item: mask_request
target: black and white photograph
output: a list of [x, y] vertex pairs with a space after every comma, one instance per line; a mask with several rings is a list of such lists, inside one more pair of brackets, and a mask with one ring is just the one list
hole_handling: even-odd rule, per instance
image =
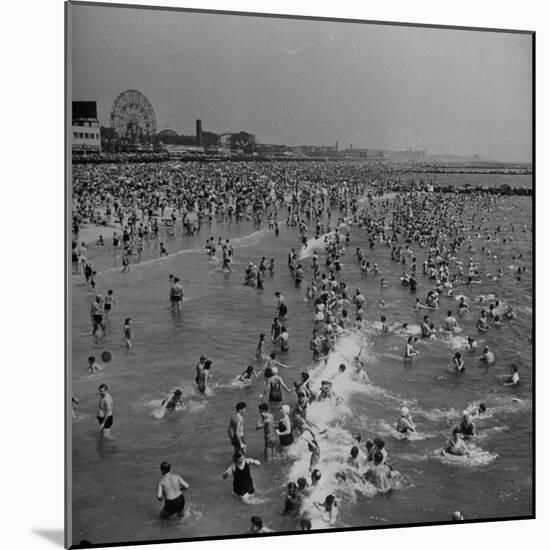
[[507, 520], [534, 518], [534, 31], [527, 29], [444, 26], [316, 17], [69, 2], [65, 4], [66, 42], [66, 265], [67, 274], [66, 397], [66, 546], [77, 548], [130, 544]]

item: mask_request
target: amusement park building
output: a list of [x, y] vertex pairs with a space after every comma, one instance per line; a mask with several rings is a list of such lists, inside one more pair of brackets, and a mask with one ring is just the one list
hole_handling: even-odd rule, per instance
[[101, 153], [101, 141], [99, 121], [97, 118], [97, 111], [96, 102], [89, 102], [75, 101], [72, 106], [73, 108], [72, 124], [71, 128], [72, 150], [73, 154]]

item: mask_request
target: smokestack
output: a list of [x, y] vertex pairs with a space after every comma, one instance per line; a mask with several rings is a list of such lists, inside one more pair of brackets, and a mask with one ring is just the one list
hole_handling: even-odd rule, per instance
[[200, 119], [196, 119], [196, 144], [197, 146], [201, 146], [203, 145], [202, 132], [202, 123]]

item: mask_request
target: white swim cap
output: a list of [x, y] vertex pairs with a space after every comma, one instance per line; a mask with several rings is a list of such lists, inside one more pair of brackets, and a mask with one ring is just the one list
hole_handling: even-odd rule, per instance
[[284, 413], [289, 414], [290, 412], [290, 407], [286, 404], [282, 406], [281, 409]]
[[404, 416], [408, 416], [410, 411], [409, 410], [407, 407], [402, 407], [401, 410], [401, 415]]
[[278, 368], [276, 367], [272, 367], [272, 374], [274, 374], [274, 375], [278, 373]]

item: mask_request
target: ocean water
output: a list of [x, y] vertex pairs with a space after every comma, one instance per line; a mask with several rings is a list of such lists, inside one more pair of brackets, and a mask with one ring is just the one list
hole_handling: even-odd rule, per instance
[[[471, 314], [458, 318], [462, 331], [452, 337], [443, 335], [415, 344], [421, 355], [412, 361], [403, 361], [407, 332], [397, 330], [382, 336], [378, 323], [383, 314], [391, 325], [419, 326], [424, 312], [413, 310], [415, 295], [400, 285], [401, 267], [389, 260], [389, 248], [378, 243], [371, 252], [362, 230], [352, 227], [352, 239], [342, 259], [341, 277], [350, 289], [359, 288], [367, 299], [364, 328], [344, 334], [326, 365], [314, 367], [308, 345], [313, 325], [313, 305], [304, 297], [310, 260], [303, 260], [307, 276], [302, 289], [296, 289], [286, 263], [289, 248], [301, 249], [297, 229], [281, 224], [280, 236], [246, 221], [230, 227], [215, 222], [193, 238], [181, 237], [181, 226], [173, 239], [165, 239], [170, 255], [159, 260], [158, 241], [146, 242], [142, 262], [123, 274], [108, 241], [107, 247], [89, 246], [88, 253], [98, 271], [98, 290], [102, 295], [111, 288], [117, 301], [104, 338], [90, 337], [89, 307], [94, 295], [79, 276], [72, 277], [72, 367], [73, 393], [80, 401], [72, 427], [73, 541], [118, 542], [238, 534], [248, 532], [250, 515], [261, 515], [265, 525], [277, 531], [299, 530], [299, 520], [281, 515], [287, 483], [303, 476], [309, 478], [307, 444], [301, 439], [286, 455], [264, 465], [262, 432], [254, 430], [263, 384], [261, 375], [249, 388], [231, 383], [250, 363], [259, 367], [254, 354], [260, 331], [269, 334], [276, 303], [274, 292], [279, 289], [287, 300], [290, 350], [279, 358], [293, 368], [279, 372], [289, 387], [303, 369], [310, 371], [316, 388], [322, 379], [332, 379], [339, 402], [313, 404], [308, 414], [324, 432], [320, 439], [322, 481], [306, 500], [307, 507], [329, 494], [337, 495], [340, 513], [334, 527], [387, 525], [449, 520], [453, 510], [461, 510], [468, 519], [517, 516], [531, 514], [532, 485], [532, 362], [530, 337], [532, 328], [532, 264], [531, 201], [529, 197], [501, 197], [481, 213], [484, 228], [500, 227], [514, 240], [485, 242], [484, 232], [466, 231], [474, 250], [468, 253], [480, 265], [482, 284], [459, 292], [468, 296], [493, 293], [503, 302], [513, 305], [518, 318], [478, 337], [475, 326], [481, 306], [471, 304]], [[358, 433], [364, 440], [378, 436], [384, 438], [392, 466], [401, 473], [390, 496], [377, 496], [370, 486], [349, 476], [345, 482], [337, 479]], [[231, 494], [231, 482], [220, 477], [231, 461], [232, 451], [225, 432], [236, 402], [246, 401], [245, 428], [249, 456], [263, 462], [252, 470], [257, 495], [248, 504], [238, 500]], [[184, 520], [159, 521], [156, 495], [160, 462], [165, 460], [191, 485], [185, 496], [190, 511]], [[466, 406], [484, 401], [489, 413], [476, 422], [480, 435], [471, 459], [442, 458], [438, 453]], [[97, 386], [107, 382], [116, 407], [112, 442], [99, 439], [96, 418]], [[208, 260], [203, 246], [208, 236], [230, 238], [235, 250], [234, 273], [221, 273], [221, 262]], [[247, 262], [258, 263], [262, 256], [275, 259], [275, 275], [266, 274], [263, 292], [242, 284]], [[201, 353], [213, 360], [212, 393], [203, 397], [194, 388], [194, 367]], [[361, 351], [371, 383], [366, 384], [337, 373], [338, 365]], [[389, 287], [380, 288], [379, 277], [362, 275], [352, 253], [358, 246], [368, 251], [368, 259], [379, 264]], [[162, 399], [177, 386], [183, 389], [186, 408], [159, 419], [155, 414]], [[408, 440], [399, 439], [394, 429], [402, 405], [410, 409], [420, 435]], [[170, 273], [180, 277], [185, 293], [182, 316], [173, 315], [168, 302]], [[113, 358], [99, 374], [87, 373], [87, 357], [108, 350]], [[430, 320], [440, 327], [447, 309], [456, 310], [456, 298], [442, 296], [440, 310], [430, 313]], [[133, 317], [134, 347], [127, 351], [121, 337], [125, 317]], [[515, 387], [502, 386], [512, 362], [518, 364], [522, 383]], [[451, 370], [452, 354], [462, 348], [466, 374], [457, 377]], [[478, 359], [484, 342], [495, 352], [496, 362], [483, 368]], [[314, 508], [310, 510], [315, 529], [331, 527]], [[477, 336], [479, 349], [471, 354], [464, 350], [467, 335]], [[420, 275], [417, 296], [423, 299], [432, 284]], [[421, 264], [427, 250], [411, 245]], [[528, 270], [517, 283], [515, 270], [519, 264]], [[498, 266], [503, 266], [504, 277], [493, 281]], [[480, 249], [491, 247], [491, 257]], [[284, 396], [292, 406], [295, 398]]]

